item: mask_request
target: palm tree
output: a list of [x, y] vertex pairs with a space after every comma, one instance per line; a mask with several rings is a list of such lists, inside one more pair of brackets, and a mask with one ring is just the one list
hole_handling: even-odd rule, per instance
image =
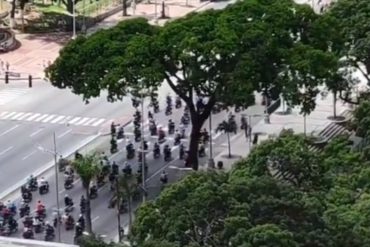
[[216, 134], [219, 131], [221, 131], [227, 134], [228, 146], [228, 155], [230, 159], [232, 156], [231, 152], [231, 148], [230, 133], [235, 133], [236, 135], [237, 127], [235, 120], [232, 118], [228, 119], [230, 120], [225, 120], [219, 124], [216, 130]]
[[92, 180], [100, 173], [102, 168], [100, 164], [98, 156], [95, 154], [90, 154], [85, 156], [84, 156], [75, 160], [72, 165], [81, 179], [84, 190], [85, 188], [86, 198], [86, 207], [85, 214], [86, 224], [86, 228], [87, 232], [92, 233], [91, 207], [90, 206], [90, 185]]
[[[115, 197], [116, 201], [117, 210], [118, 230], [120, 229], [120, 204], [122, 200], [120, 199], [124, 198], [127, 203], [127, 208], [129, 220], [129, 229], [131, 229], [132, 221], [132, 204], [133, 198], [138, 190], [138, 186], [136, 177], [134, 175], [130, 174], [120, 175], [116, 180], [116, 189], [114, 197]], [[120, 242], [122, 236], [120, 234]]]

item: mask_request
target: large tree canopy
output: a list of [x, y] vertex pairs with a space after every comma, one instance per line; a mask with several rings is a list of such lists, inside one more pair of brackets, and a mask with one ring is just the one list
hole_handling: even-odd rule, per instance
[[[132, 231], [131, 240], [139, 246], [147, 240], [161, 241], [165, 240], [183, 246], [191, 245], [198, 246], [249, 246], [257, 247], [261, 246], [340, 247], [351, 246], [360, 247], [368, 245], [370, 236], [368, 216], [369, 202], [369, 166], [366, 157], [360, 152], [355, 152], [350, 146], [347, 137], [341, 137], [332, 141], [319, 153], [310, 152], [311, 140], [287, 132], [276, 140], [269, 141], [255, 148], [247, 159], [240, 161], [231, 173], [196, 173], [189, 175], [181, 181], [163, 191], [160, 197], [154, 201], [146, 204], [139, 209]], [[294, 177], [277, 176], [267, 167], [272, 166], [271, 159], [281, 164], [272, 167], [282, 172], [291, 173]]]
[[[303, 104], [304, 112], [309, 113], [314, 107], [314, 97], [317, 92], [316, 88], [328, 74], [327, 69], [333, 67], [333, 56], [320, 46], [316, 40], [311, 37], [315, 35], [314, 23], [318, 18], [309, 7], [297, 5], [290, 0], [278, 1], [253, 0], [255, 1], [242, 1], [224, 10], [211, 10], [200, 13], [194, 13], [182, 18], [168, 23], [163, 27], [150, 26], [144, 19], [135, 19], [123, 22], [111, 29], [98, 32], [89, 37], [80, 37], [73, 41], [62, 50], [59, 57], [47, 72], [53, 85], [63, 88], [71, 88], [74, 93], [83, 95], [85, 100], [99, 96], [101, 90], [108, 90], [110, 100], [119, 100], [129, 94], [136, 95], [142, 87], [152, 92], [157, 91], [161, 83], [167, 83], [177, 95], [184, 100], [190, 111], [192, 130], [187, 163], [197, 170], [198, 166], [197, 153], [201, 127], [210, 114], [212, 108], [217, 103], [229, 106], [237, 105], [247, 107], [254, 103], [254, 90], [260, 91], [267, 97], [277, 99], [282, 92], [291, 104]], [[195, 103], [198, 97], [204, 98], [206, 105], [199, 110]], [[299, 91], [303, 86], [306, 92]]]

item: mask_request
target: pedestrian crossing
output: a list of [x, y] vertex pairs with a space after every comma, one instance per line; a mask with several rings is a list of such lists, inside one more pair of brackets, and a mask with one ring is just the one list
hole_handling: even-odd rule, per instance
[[27, 88], [6, 88], [1, 90], [0, 91], [0, 106], [3, 105], [4, 105], [14, 100], [27, 93], [30, 90]]
[[47, 123], [54, 124], [60, 124], [80, 126], [85, 126], [98, 127], [107, 121], [107, 119], [103, 118], [84, 117], [74, 116], [69, 116], [53, 114], [47, 114], [28, 112], [11, 112], [5, 111], [0, 113], [0, 120], [22, 121], [31, 122]]

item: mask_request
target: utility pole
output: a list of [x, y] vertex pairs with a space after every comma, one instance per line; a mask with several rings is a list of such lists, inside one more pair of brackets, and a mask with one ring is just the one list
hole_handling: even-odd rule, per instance
[[142, 158], [141, 162], [142, 170], [142, 180], [143, 198], [143, 202], [147, 201], [146, 200], [146, 189], [145, 180], [146, 176], [145, 161], [144, 142], [144, 101], [143, 82], [141, 82], [141, 123], [141, 152]]
[[61, 230], [60, 217], [61, 219], [60, 212], [59, 193], [59, 188], [58, 171], [58, 167], [57, 152], [56, 139], [56, 135], [54, 131], [53, 135], [54, 151], [54, 153], [53, 151], [55, 166], [54, 164], [55, 169], [55, 173], [56, 189], [56, 197], [57, 213], [58, 225], [57, 223], [58, 237], [58, 242], [61, 242]]
[[121, 228], [122, 230], [121, 224], [120, 207], [120, 195], [119, 186], [118, 175], [115, 180], [116, 186], [116, 190], [117, 204], [116, 202], [117, 208], [117, 218], [118, 230], [119, 242], [122, 242], [122, 237], [123, 239]]

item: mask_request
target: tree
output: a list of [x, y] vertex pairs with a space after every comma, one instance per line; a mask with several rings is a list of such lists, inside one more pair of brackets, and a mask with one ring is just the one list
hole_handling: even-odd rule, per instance
[[24, 9], [27, 2], [28, 4], [29, 0], [21, 0], [19, 1], [20, 13], [21, 19], [22, 31], [24, 31]]
[[91, 207], [90, 206], [90, 184], [93, 179], [99, 174], [102, 168], [100, 164], [99, 160], [96, 154], [89, 154], [75, 160], [72, 164], [72, 165], [81, 179], [83, 188], [85, 189], [86, 207], [85, 213], [86, 223], [87, 232], [92, 233]]
[[[106, 58], [104, 65], [93, 59], [89, 61], [82, 60], [87, 55], [71, 54], [72, 50], [67, 48], [62, 52], [55, 65], [49, 70], [52, 82], [59, 87], [72, 87], [75, 93], [80, 93], [88, 98], [93, 90], [95, 96], [101, 90], [107, 88], [111, 99], [120, 99], [129, 92], [139, 91], [141, 85], [156, 91], [164, 79], [176, 94], [182, 98], [189, 108], [192, 124], [191, 138], [190, 142], [188, 162], [194, 169], [198, 169], [198, 160], [197, 153], [201, 127], [209, 116], [212, 108], [218, 99], [224, 99], [225, 104], [237, 104], [247, 106], [251, 105], [254, 100], [252, 86], [248, 83], [234, 83], [233, 72], [239, 61], [240, 53], [232, 35], [228, 31], [217, 26], [218, 11], [210, 11], [200, 14], [194, 14], [182, 19], [177, 20], [166, 25], [160, 31], [141, 20], [133, 20], [126, 23], [137, 23], [136, 28], [130, 27], [129, 31], [136, 34], [125, 45], [109, 38], [117, 31], [123, 32], [119, 27], [109, 31], [101, 32], [86, 42], [81, 39], [72, 43], [70, 47], [76, 46], [73, 51], [85, 49], [88, 43], [92, 46], [88, 49], [102, 50], [101, 44], [105, 47], [115, 47], [119, 45], [120, 51], [108, 57], [104, 55], [100, 58]], [[95, 72], [89, 75], [91, 69], [83, 71], [79, 70], [78, 74], [72, 68], [68, 70], [63, 66], [63, 78], [56, 76], [57, 70], [62, 71], [58, 63], [67, 64], [72, 55], [76, 63], [85, 64], [84, 68], [98, 68]], [[203, 109], [198, 109], [194, 103], [196, 96], [209, 98]], [[85, 82], [88, 82], [88, 90], [83, 89]], [[99, 35], [104, 41], [97, 41]], [[143, 32], [142, 30], [151, 30], [151, 32]]]
[[232, 133], [236, 133], [237, 129], [237, 127], [235, 121], [236, 120], [230, 119], [228, 121], [224, 120], [224, 121], [220, 123], [216, 130], [216, 134], [218, 131], [222, 131], [227, 134], [228, 146], [228, 155], [230, 159], [232, 157], [231, 150], [230, 134]]
[[354, 116], [354, 123], [356, 130], [356, 134], [361, 137], [366, 137], [366, 138], [370, 136], [370, 101], [362, 101], [359, 107], [355, 109]]

